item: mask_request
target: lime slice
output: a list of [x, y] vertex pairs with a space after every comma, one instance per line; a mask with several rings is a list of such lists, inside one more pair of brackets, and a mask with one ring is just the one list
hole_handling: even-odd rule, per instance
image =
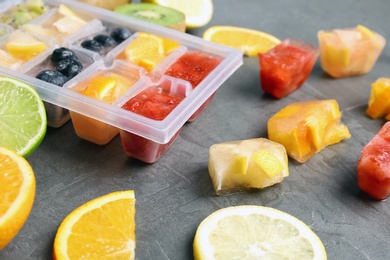
[[202, 221], [197, 230], [194, 240], [194, 260], [205, 259], [209, 260], [222, 259], [310, 259], [323, 260], [327, 259], [325, 248], [322, 242], [316, 234], [306, 224], [295, 217], [282, 211], [267, 207], [259, 206], [245, 205], [221, 209], [211, 214]]
[[29, 156], [39, 145], [45, 136], [47, 125], [46, 113], [43, 102], [34, 88], [24, 82], [8, 77], [0, 76], [0, 146], [6, 147], [25, 157]]

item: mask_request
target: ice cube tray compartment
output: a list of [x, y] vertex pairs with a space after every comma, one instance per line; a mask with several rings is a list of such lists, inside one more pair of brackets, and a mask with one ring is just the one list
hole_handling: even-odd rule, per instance
[[[82, 15], [86, 12], [91, 19], [84, 27], [64, 38], [61, 43], [57, 43], [49, 49], [25, 63], [20, 68], [18, 72], [0, 66], [0, 74], [18, 78], [34, 86], [44, 101], [52, 106], [49, 110], [53, 110], [54, 116], [59, 118], [67, 110], [99, 122], [127, 133], [130, 133], [154, 143], [169, 146], [177, 136], [184, 124], [195, 114], [203, 110], [211, 100], [217, 90], [234, 72], [243, 62], [242, 55], [240, 51], [206, 41], [198, 37], [173, 30], [75, 1], [46, 0], [45, 3], [51, 7], [50, 11], [35, 19], [31, 23], [45, 24], [53, 18], [60, 4], [64, 4], [71, 10]], [[121, 108], [118, 100], [122, 100], [149, 85], [157, 84], [168, 81], [173, 86], [185, 86], [186, 98], [162, 121], [153, 120]], [[140, 78], [128, 91], [113, 104], [108, 104], [83, 95], [75, 91], [78, 84], [92, 76], [101, 70], [106, 70], [116, 66], [136, 68]], [[139, 32], [144, 32], [157, 35], [177, 42], [181, 45], [169, 55], [149, 73], [141, 67], [128, 62], [121, 61], [120, 55]], [[35, 78], [38, 69], [46, 67], [45, 61], [52, 50], [57, 47], [66, 47], [77, 51], [87, 63], [82, 72], [66, 83], [62, 88], [42, 81]], [[163, 75], [164, 71], [174, 62], [185, 53], [192, 50], [196, 50], [221, 58], [221, 62], [194, 90], [188, 81]], [[132, 36], [103, 55], [81, 48], [80, 44], [83, 39], [92, 37], [97, 34], [108, 32], [117, 27], [124, 27], [130, 30]], [[162, 154], [154, 156], [146, 158], [145, 161], [153, 161]]]

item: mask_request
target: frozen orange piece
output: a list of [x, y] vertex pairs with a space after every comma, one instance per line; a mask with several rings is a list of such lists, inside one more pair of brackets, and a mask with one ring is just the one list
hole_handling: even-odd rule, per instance
[[210, 147], [209, 156], [209, 173], [212, 180], [215, 191], [219, 195], [240, 191], [264, 188], [273, 185], [282, 181], [284, 177], [289, 176], [287, 154], [285, 148], [281, 145], [264, 138], [252, 139], [215, 144]]
[[286, 149], [289, 156], [301, 163], [303, 163], [310, 159], [313, 155], [328, 146], [339, 142], [351, 136], [347, 126], [341, 123], [341, 114], [336, 100], [316, 100], [312, 101], [297, 102], [289, 105], [278, 112], [268, 120], [268, 136], [270, 140], [282, 144]]
[[376, 62], [386, 43], [386, 41], [382, 36], [362, 25], [359, 25], [354, 28], [346, 29], [337, 29], [330, 31], [319, 31], [318, 36], [320, 51], [320, 55], [321, 65], [325, 72], [326, 72], [333, 77], [338, 78], [364, 74], [370, 71]]
[[390, 78], [379, 78], [370, 86], [372, 87], [368, 103], [367, 113], [371, 118], [375, 119], [381, 117], [385, 117], [386, 120], [390, 120]]

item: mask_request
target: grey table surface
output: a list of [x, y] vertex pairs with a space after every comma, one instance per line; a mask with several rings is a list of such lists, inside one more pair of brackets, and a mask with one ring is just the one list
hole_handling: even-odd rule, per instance
[[[53, 241], [58, 227], [64, 217], [81, 204], [96, 197], [118, 190], [134, 189], [136, 196], [136, 259], [192, 259], [192, 243], [196, 229], [201, 221], [211, 213], [223, 207], [248, 204], [268, 206], [290, 213], [309, 225], [324, 243], [329, 259], [390, 259], [390, 201], [375, 201], [362, 194], [357, 186], [356, 167], [362, 148], [378, 132], [384, 121], [370, 119], [365, 114], [371, 83], [379, 77], [390, 77], [390, 45], [387, 45], [372, 71], [363, 76], [340, 79], [332, 79], [323, 72], [318, 61], [305, 85], [292, 94], [280, 100], [272, 99], [261, 91], [259, 80], [259, 66], [257, 57], [245, 57], [243, 65], [221, 86], [212, 102], [194, 122], [185, 125], [180, 135], [173, 145], [156, 163], [149, 165], [128, 157], [123, 152], [119, 136], [105, 146], [99, 146], [80, 139], [74, 132], [71, 122], [58, 129], [49, 128], [42, 144], [28, 159], [36, 174], [37, 187], [35, 201], [27, 222], [12, 242], [0, 254], [0, 259], [51, 259]], [[342, 121], [349, 127], [352, 137], [338, 144], [328, 147], [303, 164], [289, 160], [290, 175], [281, 183], [259, 191], [238, 193], [222, 196], [216, 196], [211, 183], [207, 167], [209, 149], [212, 144], [229, 141], [261, 137], [267, 137], [266, 125], [268, 118], [291, 102], [317, 99], [337, 99], [343, 114]], [[263, 0], [214, 0], [214, 15], [209, 25], [186, 32], [201, 37], [205, 29], [214, 25], [228, 25], [245, 27], [268, 32], [281, 39], [298, 38], [318, 45], [317, 32], [322, 29], [345, 28], [362, 24], [382, 34], [386, 39], [390, 39], [389, 15], [390, 1], [380, 0], [365, 1], [361, 0], [326, 1], [318, 0]]]

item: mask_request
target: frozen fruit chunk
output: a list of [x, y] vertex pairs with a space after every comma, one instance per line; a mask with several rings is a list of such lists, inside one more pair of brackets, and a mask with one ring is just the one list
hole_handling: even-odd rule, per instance
[[385, 117], [386, 120], [390, 120], [390, 78], [378, 78], [371, 86], [371, 91], [368, 103], [367, 113], [371, 118], [375, 119], [381, 117]]
[[370, 71], [376, 62], [386, 43], [386, 40], [379, 34], [361, 25], [359, 25], [354, 28], [346, 29], [337, 29], [330, 31], [324, 31], [320, 30], [317, 35], [319, 41], [321, 65], [324, 71], [333, 77], [338, 78], [364, 74]]
[[303, 85], [309, 76], [317, 59], [319, 52], [317, 48], [310, 44], [300, 40], [292, 39], [286, 39], [270, 50], [265, 53], [259, 53], [258, 55], [260, 66], [260, 72], [261, 86], [263, 91], [277, 98], [282, 98], [296, 90]]
[[390, 122], [387, 122], [373, 138], [363, 149], [357, 165], [357, 175], [359, 188], [375, 199], [381, 200], [387, 198], [390, 194]]
[[265, 138], [252, 139], [215, 144], [210, 147], [208, 168], [215, 192], [219, 195], [235, 192], [253, 189], [261, 189], [281, 182], [285, 177], [289, 175], [288, 166], [288, 159], [286, 151], [282, 145], [269, 140]]
[[289, 156], [301, 163], [303, 163], [310, 159], [314, 154], [320, 151], [327, 146], [340, 142], [342, 140], [351, 136], [347, 127], [341, 123], [341, 114], [336, 100], [317, 100], [313, 101], [296, 102], [287, 106], [278, 112], [268, 120], [267, 126], [269, 139], [284, 145]]
[[45, 43], [38, 40], [33, 36], [20, 30], [16, 30], [9, 37], [7, 41], [6, 47], [9, 53], [14, 57], [25, 61], [29, 60], [33, 58], [41, 53], [46, 50], [47, 47]]

